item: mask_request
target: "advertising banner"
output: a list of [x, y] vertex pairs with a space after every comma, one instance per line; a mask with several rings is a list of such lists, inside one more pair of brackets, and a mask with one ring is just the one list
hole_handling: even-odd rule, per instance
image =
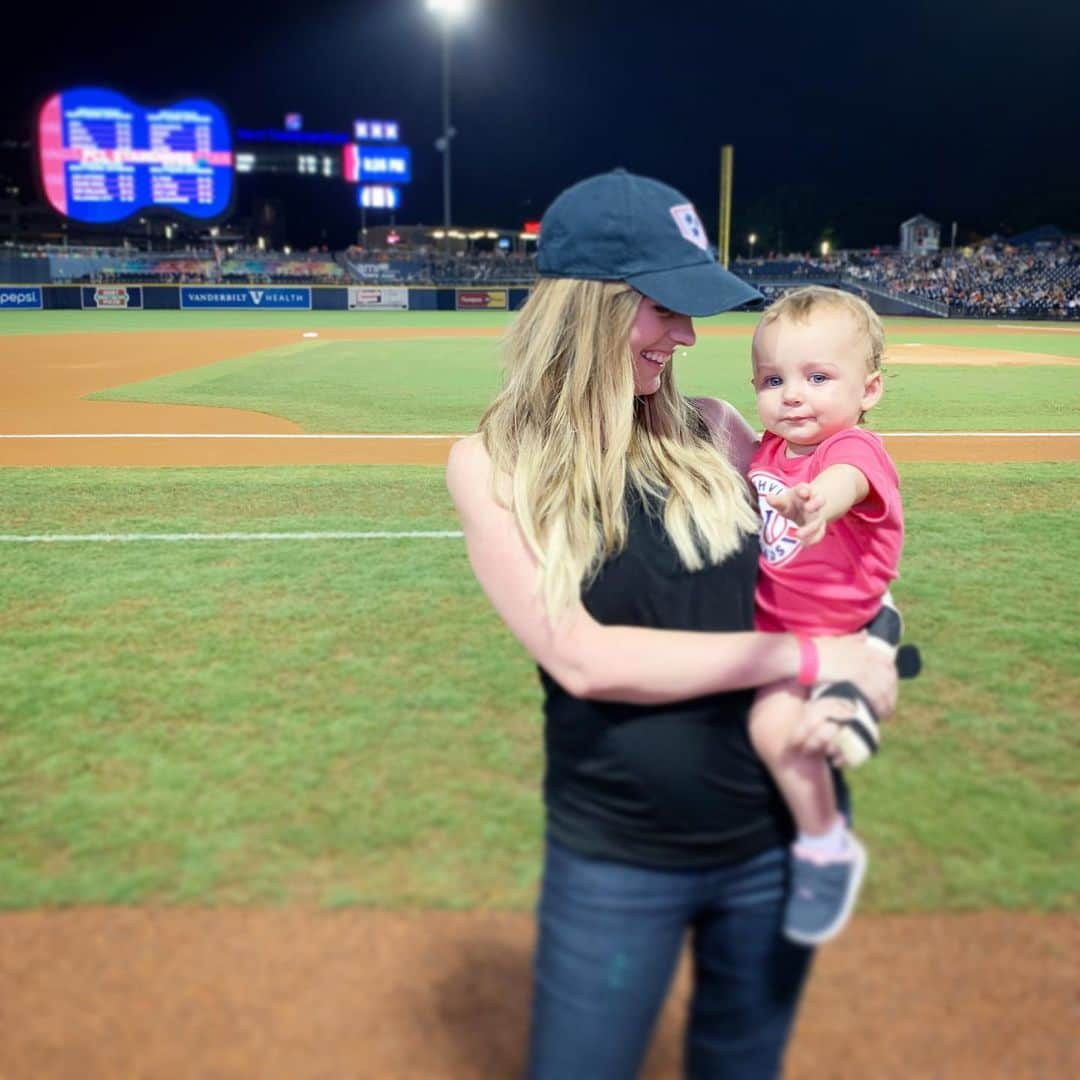
[[184, 309], [240, 309], [311, 310], [311, 288], [304, 286], [279, 286], [247, 287], [207, 285], [203, 286], [181, 286], [180, 291], [180, 307]]
[[409, 306], [408, 288], [398, 286], [373, 287], [368, 286], [351, 286], [348, 290], [348, 310], [372, 309], [393, 310], [408, 310]]
[[81, 290], [81, 305], [83, 309], [105, 309], [118, 310], [143, 308], [142, 286], [83, 286]]
[[456, 310], [508, 310], [508, 294], [506, 289], [491, 289], [489, 290], [458, 290], [456, 294]]
[[40, 287], [18, 286], [1, 286], [0, 291], [0, 309], [41, 309], [43, 305], [43, 291]]

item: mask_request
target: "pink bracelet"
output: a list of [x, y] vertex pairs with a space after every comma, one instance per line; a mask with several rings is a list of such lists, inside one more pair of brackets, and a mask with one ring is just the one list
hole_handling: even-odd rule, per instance
[[803, 686], [812, 687], [818, 680], [820, 661], [819, 653], [816, 645], [811, 638], [803, 635], [796, 635], [800, 650], [800, 666], [797, 678], [798, 683]]

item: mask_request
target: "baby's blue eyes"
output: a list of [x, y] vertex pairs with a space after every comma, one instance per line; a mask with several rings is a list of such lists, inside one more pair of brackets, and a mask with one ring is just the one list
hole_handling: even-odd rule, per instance
[[[762, 381], [763, 388], [776, 388], [782, 386], [784, 380], [779, 376], [765, 376]], [[828, 381], [829, 377], [823, 373], [813, 373], [808, 377], [808, 381], [814, 385], [822, 385]]]

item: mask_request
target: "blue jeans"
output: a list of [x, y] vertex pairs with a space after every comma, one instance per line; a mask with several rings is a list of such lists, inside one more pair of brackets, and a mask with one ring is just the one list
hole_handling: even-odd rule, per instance
[[779, 1076], [784, 1049], [814, 952], [787, 942], [779, 933], [787, 882], [787, 851], [777, 848], [738, 864], [702, 871], [650, 869], [582, 857], [548, 840], [540, 902], [528, 1074], [531, 1080], [624, 1080], [637, 1076], [676, 966], [686, 930], [691, 932], [695, 982], [685, 1046], [685, 1074], [697, 1080], [759, 1080]]

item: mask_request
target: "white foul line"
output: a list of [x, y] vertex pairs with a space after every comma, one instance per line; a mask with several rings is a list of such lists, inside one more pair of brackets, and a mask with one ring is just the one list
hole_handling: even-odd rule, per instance
[[33, 535], [0, 534], [0, 543], [58, 543], [71, 542], [118, 543], [152, 541], [165, 542], [222, 541], [396, 540], [401, 539], [458, 539], [463, 537], [462, 531], [373, 531], [369, 532], [329, 531], [323, 532], [204, 533], [49, 534]]
[[875, 431], [874, 435], [879, 435], [883, 438], [1078, 438], [1080, 431]]
[[375, 433], [353, 434], [264, 433], [58, 433], [0, 434], [0, 438], [9, 439], [243, 439], [312, 440], [417, 440], [460, 439], [468, 436], [460, 434], [379, 434]]
[[[0, 439], [16, 440], [95, 439], [206, 439], [235, 440], [239, 439], [276, 440], [440, 440], [467, 438], [466, 434], [371, 434], [300, 434], [284, 433], [272, 434], [244, 433], [28, 433], [24, 434], [0, 434]], [[961, 438], [966, 437], [989, 438], [1080, 438], [1080, 432], [1064, 431], [1011, 432], [991, 431], [875, 431], [882, 438]]]

